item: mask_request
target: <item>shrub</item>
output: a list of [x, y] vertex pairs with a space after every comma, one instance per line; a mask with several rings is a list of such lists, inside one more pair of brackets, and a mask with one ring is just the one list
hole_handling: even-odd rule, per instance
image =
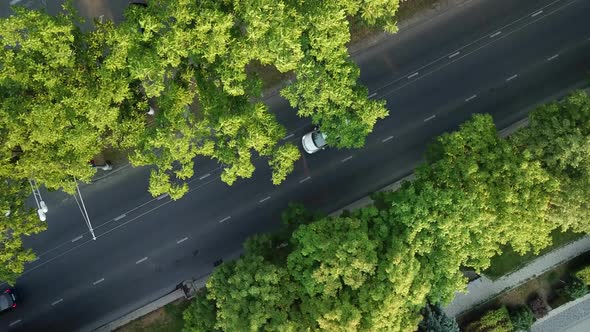
[[510, 312], [510, 317], [515, 331], [530, 331], [530, 327], [531, 327], [535, 320], [534, 314], [531, 309], [527, 306], [521, 306]]
[[504, 305], [498, 309], [489, 311], [485, 314], [477, 321], [470, 324], [467, 328], [466, 332], [512, 332], [514, 329], [507, 309]]
[[588, 266], [584, 268], [575, 273], [575, 276], [581, 280], [587, 285], [590, 285], [590, 266]]
[[583, 296], [589, 292], [588, 285], [583, 281], [576, 277], [571, 277], [568, 281], [566, 285], [561, 289], [561, 293], [573, 300]]

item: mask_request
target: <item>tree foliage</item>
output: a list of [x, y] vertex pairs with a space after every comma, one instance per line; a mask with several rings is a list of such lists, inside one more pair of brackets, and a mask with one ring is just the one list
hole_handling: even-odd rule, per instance
[[590, 98], [584, 91], [577, 91], [560, 102], [555, 102], [544, 105], [532, 112], [529, 117], [529, 126], [518, 132], [514, 137], [514, 143], [522, 148], [525, 152], [541, 162], [543, 166], [560, 184], [558, 193], [551, 200], [552, 210], [552, 219], [565, 230], [570, 229], [577, 232], [590, 232], [590, 208], [587, 197], [587, 189], [590, 182]]
[[29, 184], [25, 181], [15, 181], [0, 177], [0, 280], [12, 284], [16, 283], [16, 279], [24, 270], [25, 264], [34, 260], [35, 256], [31, 249], [23, 248], [22, 237], [38, 233], [46, 229], [46, 224], [39, 220], [35, 211], [25, 206], [25, 201], [30, 192]]

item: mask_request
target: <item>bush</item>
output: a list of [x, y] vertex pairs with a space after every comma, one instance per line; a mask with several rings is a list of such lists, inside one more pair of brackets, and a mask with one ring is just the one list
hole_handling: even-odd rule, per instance
[[514, 310], [510, 313], [510, 317], [515, 331], [530, 331], [530, 327], [531, 327], [535, 320], [534, 314], [531, 309], [527, 306], [520, 306]]
[[545, 301], [541, 296], [537, 295], [536, 297], [532, 299], [529, 303], [529, 307], [530, 307], [536, 319], [539, 319], [545, 316], [549, 311], [549, 309]]
[[568, 297], [572, 300], [579, 298], [585, 295], [589, 292], [588, 285], [583, 281], [576, 277], [572, 276], [568, 281], [566, 285], [561, 289], [562, 294]]
[[575, 276], [581, 280], [587, 285], [590, 285], [590, 266], [588, 266], [584, 268], [575, 273]]
[[510, 316], [506, 307], [502, 305], [502, 307], [496, 310], [492, 310], [483, 315], [479, 320], [472, 323], [467, 327], [466, 332], [510, 332], [514, 331]]

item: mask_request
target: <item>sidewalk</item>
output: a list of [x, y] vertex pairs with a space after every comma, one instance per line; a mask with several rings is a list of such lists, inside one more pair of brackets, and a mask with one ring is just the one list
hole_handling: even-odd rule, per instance
[[535, 322], [531, 329], [532, 332], [549, 332], [560, 331], [575, 332], [590, 331], [590, 294], [588, 294], [583, 297], [577, 299], [555, 309], [549, 312], [548, 315]]
[[467, 285], [467, 293], [461, 293], [457, 292], [455, 298], [449, 305], [444, 308], [445, 312], [450, 316], [456, 316], [467, 310], [492, 299], [506, 291], [512, 289], [560, 264], [569, 260], [585, 252], [590, 250], [590, 235], [575, 241], [539, 257], [522, 268], [495, 281], [483, 276]]

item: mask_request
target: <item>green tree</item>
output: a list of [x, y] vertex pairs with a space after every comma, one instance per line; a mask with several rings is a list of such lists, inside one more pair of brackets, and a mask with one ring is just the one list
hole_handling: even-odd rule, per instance
[[418, 330], [420, 332], [460, 332], [459, 326], [454, 318], [451, 318], [446, 315], [440, 305], [435, 305], [427, 304], [423, 311], [423, 319], [420, 323]]
[[25, 201], [30, 193], [30, 189], [29, 184], [25, 181], [17, 181], [4, 178], [0, 178], [0, 280], [13, 284], [15, 283], [17, 278], [24, 270], [24, 265], [29, 262], [33, 261], [36, 257], [32, 250], [23, 248], [22, 237], [38, 233], [46, 229], [46, 224], [38, 219], [36, 212], [32, 209], [25, 207]]
[[98, 47], [101, 38], [95, 33], [83, 33], [76, 27], [74, 14], [67, 7], [65, 14], [51, 16], [46, 13], [15, 7], [15, 15], [0, 20], [0, 101], [0, 176], [21, 180], [33, 177], [41, 184], [53, 189], [62, 188], [71, 193], [74, 189], [73, 177], [85, 181], [89, 181], [96, 170], [88, 166], [88, 161], [107, 146], [114, 143], [111, 138], [119, 125], [131, 129], [136, 119], [125, 116], [121, 107], [128, 95], [128, 89], [120, 90], [121, 86], [110, 77], [104, 80], [96, 64], [103, 50]]
[[[223, 165], [222, 180], [229, 184], [240, 178], [250, 178], [254, 172], [253, 153], [266, 157], [273, 171], [272, 180], [275, 184], [282, 183], [300, 155], [293, 145], [278, 145], [279, 140], [285, 135], [285, 131], [263, 103], [251, 101], [260, 94], [260, 81], [255, 77], [246, 75], [245, 67], [256, 52], [249, 46], [242, 43], [248, 40], [237, 31], [231, 31], [235, 23], [246, 24], [236, 17], [237, 6], [229, 8], [213, 1], [196, 3], [182, 0], [170, 1], [152, 1], [147, 8], [135, 8], [129, 11], [125, 23], [111, 33], [109, 41], [110, 51], [108, 63], [116, 67], [121, 63], [129, 63], [129, 79], [140, 81], [148, 98], [153, 98], [158, 107], [155, 117], [155, 125], [143, 134], [131, 160], [136, 165], [156, 165], [157, 169], [152, 172], [150, 191], [154, 196], [168, 192], [175, 199], [181, 197], [188, 189], [185, 181], [193, 175], [194, 164], [193, 159], [199, 155], [213, 158]], [[266, 54], [272, 53], [273, 48], [266, 48]]]
[[416, 171], [418, 182], [422, 180], [429, 181], [435, 186], [451, 190], [461, 191], [466, 194], [459, 204], [470, 204], [477, 209], [478, 218], [468, 218], [467, 224], [472, 220], [477, 222], [467, 227], [474, 232], [484, 229], [493, 230], [488, 236], [474, 237], [474, 246], [472, 252], [482, 254], [480, 267], [488, 266], [490, 255], [501, 245], [508, 243], [518, 252], [523, 253], [529, 250], [538, 251], [550, 244], [550, 232], [556, 227], [547, 219], [552, 194], [557, 190], [558, 184], [541, 166], [539, 162], [526, 153], [521, 154], [508, 142], [498, 137], [491, 115], [475, 115], [473, 119], [463, 124], [459, 131], [439, 137], [427, 155], [427, 163]]
[[290, 319], [290, 309], [294, 301], [294, 291], [290, 275], [286, 269], [268, 263], [260, 256], [246, 254], [243, 258], [236, 261], [224, 264], [215, 270], [207, 283], [207, 298], [214, 301], [217, 311], [215, 328], [225, 331], [249, 331], [270, 330], [279, 331], [300, 330], [293, 328], [298, 325]]
[[195, 298], [183, 313], [183, 322], [184, 320], [183, 332], [206, 332], [219, 331], [215, 328], [216, 320], [216, 314], [215, 303], [207, 298], [207, 293], [206, 290], [198, 293]]
[[513, 138], [514, 144], [541, 162], [543, 166], [560, 184], [559, 191], [552, 197], [552, 220], [565, 229], [571, 229], [577, 232], [590, 232], [590, 228], [587, 221], [590, 216], [590, 209], [586, 195], [586, 189], [590, 183], [590, 98], [584, 91], [577, 91], [560, 102], [549, 103], [538, 108], [529, 115], [529, 126], [519, 131]]

